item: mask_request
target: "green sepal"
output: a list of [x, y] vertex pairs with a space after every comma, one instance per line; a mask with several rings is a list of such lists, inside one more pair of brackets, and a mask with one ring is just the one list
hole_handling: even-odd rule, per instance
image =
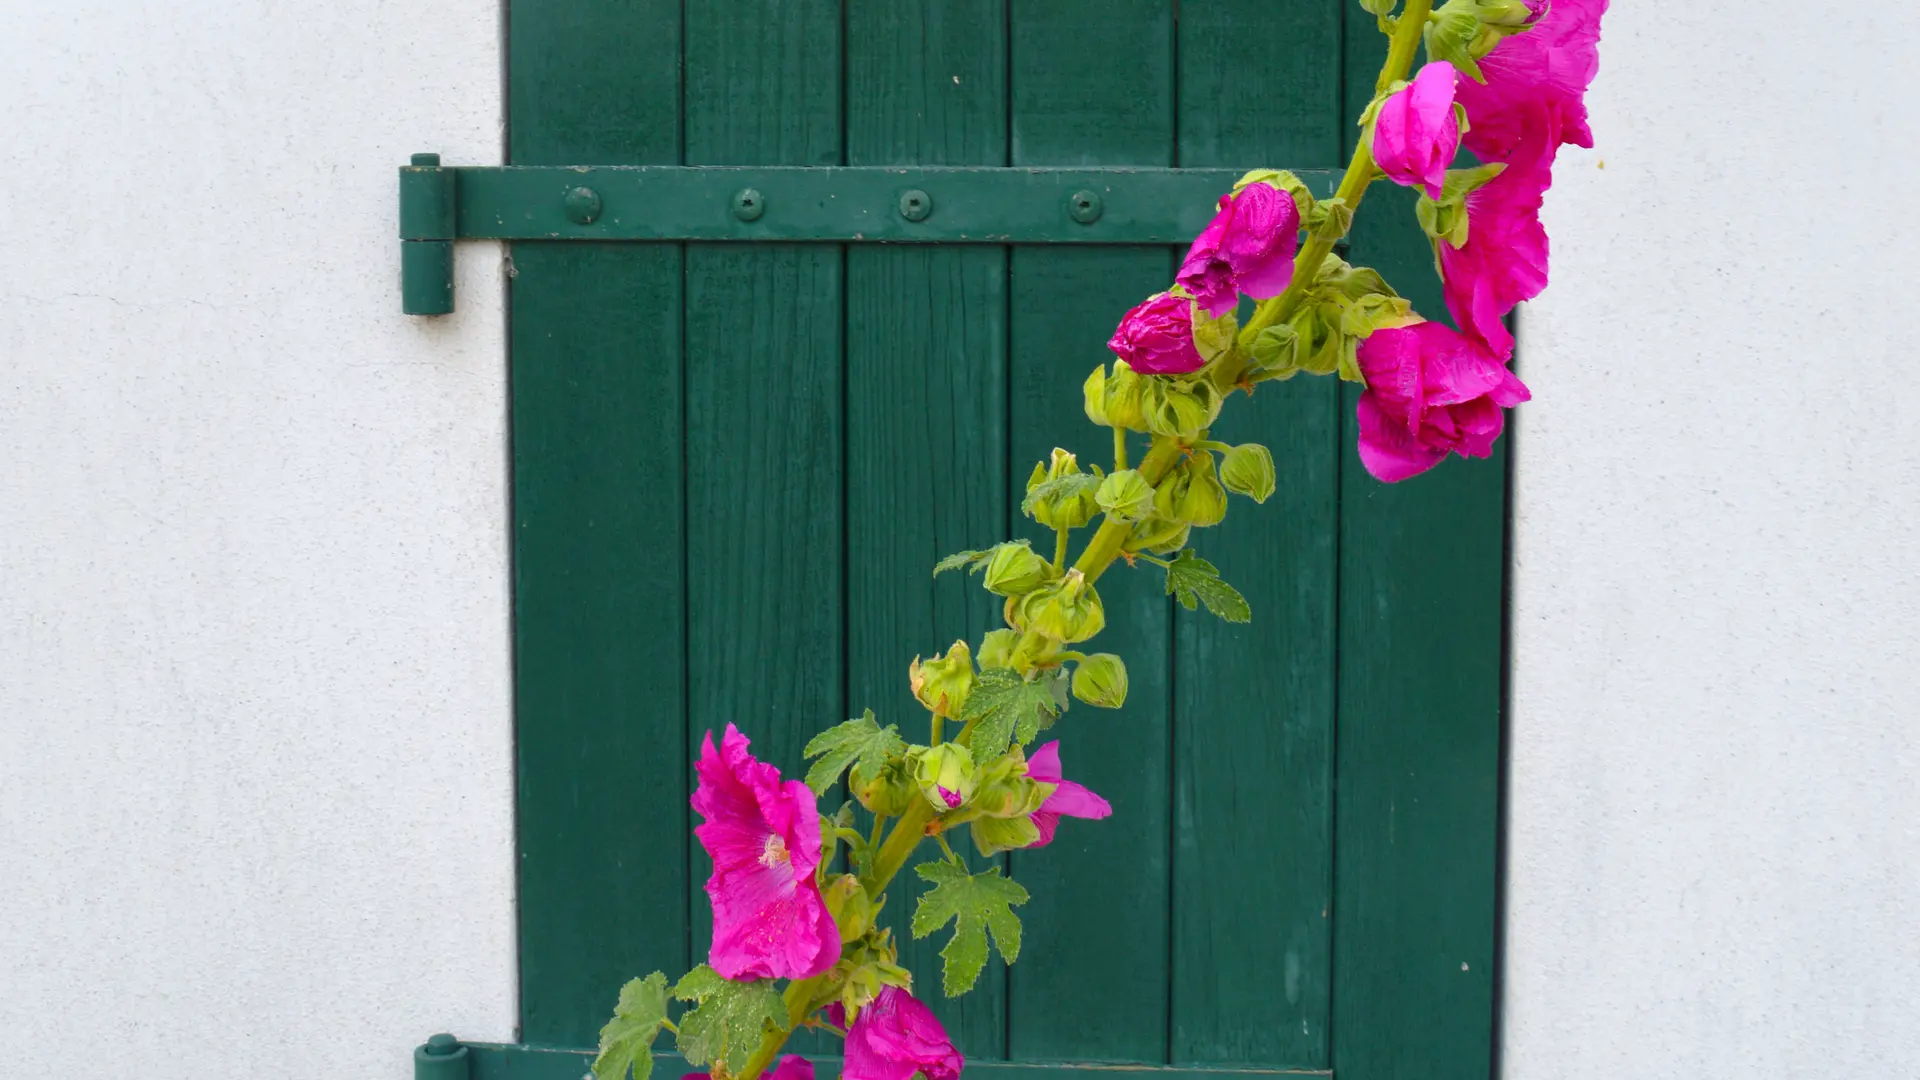
[[991, 556], [994, 549], [985, 550], [968, 550], [955, 553], [943, 558], [936, 563], [932, 573], [936, 577], [945, 572], [952, 570], [967, 569], [971, 571], [978, 571]]
[[973, 987], [985, 965], [988, 953], [988, 931], [1005, 964], [1016, 962], [1021, 945], [1021, 924], [1012, 907], [1028, 902], [1029, 893], [1016, 882], [1002, 877], [997, 866], [977, 875], [946, 861], [916, 866], [917, 874], [935, 887], [921, 896], [911, 923], [914, 939], [923, 939], [950, 922], [954, 923], [953, 937], [941, 951], [943, 962], [943, 991], [947, 997], [957, 997]]
[[697, 1005], [682, 1016], [676, 1035], [676, 1048], [691, 1066], [704, 1067], [721, 1061], [731, 1074], [740, 1072], [768, 1029], [784, 1030], [787, 1020], [787, 1008], [770, 980], [729, 981], [704, 963], [688, 973], [673, 989], [674, 998]]
[[997, 758], [1016, 740], [1022, 745], [1031, 742], [1059, 711], [1050, 681], [1045, 676], [1030, 681], [1010, 669], [991, 669], [980, 673], [961, 719], [973, 725], [972, 745], [974, 760], [985, 762]]
[[1470, 236], [1470, 227], [1466, 197], [1501, 174], [1506, 168], [1506, 163], [1492, 162], [1471, 169], [1449, 170], [1443, 184], [1441, 197], [1437, 202], [1421, 193], [1416, 203], [1416, 216], [1423, 230], [1436, 244], [1443, 242], [1456, 249], [1462, 247]]
[[815, 736], [805, 746], [802, 756], [809, 758], [820, 757], [807, 772], [806, 783], [818, 796], [834, 785], [849, 766], [857, 762], [870, 773], [877, 771], [888, 759], [904, 752], [906, 745], [893, 724], [881, 729], [872, 711], [868, 708], [861, 717], [848, 720]]
[[1211, 362], [1231, 351], [1235, 343], [1238, 327], [1237, 313], [1231, 309], [1217, 319], [1210, 317], [1196, 302], [1192, 308], [1191, 327], [1196, 350], [1204, 360]]
[[1105, 478], [1096, 492], [1096, 500], [1102, 512], [1124, 521], [1138, 521], [1152, 511], [1154, 489], [1136, 469], [1116, 471]]
[[1260, 444], [1249, 443], [1231, 448], [1223, 457], [1220, 468], [1220, 482], [1230, 491], [1250, 497], [1257, 503], [1262, 503], [1275, 492], [1276, 486], [1275, 466], [1270, 451]]
[[1359, 0], [1361, 7], [1368, 13], [1381, 18], [1391, 14], [1397, 4], [1398, 0]]
[[970, 824], [971, 837], [978, 853], [984, 857], [990, 857], [1003, 851], [1021, 849], [1040, 840], [1040, 831], [1029, 816], [1007, 818], [983, 817], [974, 819]]
[[1080, 700], [1100, 708], [1120, 708], [1124, 704], [1128, 689], [1128, 674], [1123, 660], [1115, 654], [1097, 653], [1086, 656], [1077, 663], [1071, 681], [1072, 694]]
[[643, 978], [632, 979], [620, 989], [613, 1017], [601, 1028], [597, 1054], [590, 1069], [594, 1080], [627, 1080], [630, 1071], [633, 1080], [649, 1080], [653, 1065], [652, 1045], [667, 1019], [667, 985], [664, 973], [655, 972]]
[[1167, 567], [1166, 591], [1177, 599], [1188, 610], [1195, 610], [1197, 602], [1204, 604], [1210, 612], [1228, 622], [1245, 623], [1251, 621], [1250, 607], [1242, 594], [1221, 579], [1215, 567], [1189, 550], [1181, 552]]
[[984, 635], [977, 659], [978, 664], [982, 672], [996, 669], [1003, 670], [1012, 668], [1013, 652], [1021, 637], [1017, 631], [1003, 628], [989, 631]]

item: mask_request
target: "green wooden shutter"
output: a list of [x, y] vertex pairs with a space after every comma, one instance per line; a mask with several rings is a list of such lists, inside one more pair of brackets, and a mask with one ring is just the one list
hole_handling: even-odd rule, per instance
[[[511, 324], [522, 1042], [475, 1052], [476, 1076], [574, 1077], [588, 1047], [624, 978], [656, 968], [679, 973], [705, 951], [705, 856], [690, 839], [689, 760], [701, 732], [734, 721], [790, 773], [809, 734], [864, 707], [918, 724], [903, 678], [907, 661], [992, 626], [996, 608], [972, 581], [927, 576], [938, 556], [1022, 530], [1016, 499], [1030, 464], [1057, 443], [1103, 461], [1107, 442], [1081, 415], [1079, 387], [1122, 311], [1170, 279], [1178, 248], [1122, 245], [518, 241], [512, 244]], [[1171, 607], [1153, 574], [1118, 571], [1102, 584], [1113, 626], [1101, 643], [1129, 660], [1132, 697], [1118, 714], [1076, 708], [1059, 729], [1068, 770], [1115, 803], [1109, 822], [1066, 824], [1053, 846], [1006, 860], [1031, 891], [1024, 956], [957, 1002], [938, 1001], [936, 942], [907, 943], [906, 957], [971, 1061], [989, 1071], [1076, 1073], [1066, 1062], [1335, 1073], [1343, 1080], [1486, 1077], [1492, 1026], [1504, 461], [1457, 463], [1392, 489], [1370, 480], [1353, 458], [1352, 394], [1328, 379], [1273, 383], [1229, 409], [1216, 437], [1266, 441], [1281, 468], [1279, 498], [1240, 509], [1196, 543], [1253, 601], [1255, 623], [1241, 628]], [[1326, 0], [516, 0], [509, 8], [510, 157], [512, 165], [1340, 167], [1384, 44], [1356, 3]], [[1376, 187], [1359, 219], [1351, 257], [1380, 268], [1428, 315], [1443, 310], [1405, 193]], [[895, 925], [912, 909], [912, 888], [895, 886]]]

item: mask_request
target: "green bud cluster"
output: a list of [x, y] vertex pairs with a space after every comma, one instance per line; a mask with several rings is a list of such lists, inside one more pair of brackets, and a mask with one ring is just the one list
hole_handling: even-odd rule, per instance
[[1478, 82], [1486, 82], [1477, 62], [1486, 56], [1506, 37], [1530, 30], [1534, 15], [1525, 0], [1450, 0], [1430, 13], [1423, 35], [1430, 59], [1446, 61]]
[[1023, 510], [1042, 526], [1058, 529], [1071, 529], [1086, 525], [1100, 510], [1094, 494], [1104, 473], [1095, 465], [1091, 474], [1083, 473], [1074, 454], [1056, 447], [1049, 462], [1036, 464], [1027, 484]]
[[1008, 623], [1015, 628], [1060, 644], [1070, 644], [1084, 641], [1098, 634], [1105, 626], [1104, 608], [1097, 590], [1078, 569], [1070, 569], [1063, 577], [1021, 597], [1008, 599], [1005, 613]]
[[1286, 379], [1302, 372], [1319, 375], [1338, 374], [1347, 381], [1362, 382], [1356, 355], [1359, 343], [1377, 329], [1407, 325], [1420, 320], [1411, 311], [1411, 303], [1395, 293], [1376, 270], [1351, 266], [1337, 257], [1329, 255], [1298, 309], [1287, 322], [1264, 328], [1255, 338], [1250, 349], [1254, 365], [1251, 375], [1255, 380]]

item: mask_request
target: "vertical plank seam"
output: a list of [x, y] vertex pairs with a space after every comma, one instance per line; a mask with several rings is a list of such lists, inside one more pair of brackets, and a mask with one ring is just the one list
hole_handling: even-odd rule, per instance
[[[1341, 950], [1338, 929], [1339, 900], [1338, 885], [1342, 857], [1340, 821], [1340, 754], [1342, 727], [1342, 671], [1345, 660], [1341, 631], [1345, 537], [1344, 507], [1345, 385], [1336, 383], [1330, 396], [1333, 412], [1333, 510], [1332, 581], [1328, 636], [1332, 644], [1331, 685], [1331, 728], [1328, 755], [1328, 818], [1329, 850], [1327, 888], [1327, 1001], [1323, 1059], [1328, 1069], [1337, 1071], [1335, 1033], [1340, 1017]], [[1336, 63], [1337, 106], [1341, 125], [1349, 112], [1349, 54], [1354, 18], [1354, 4], [1343, 5]], [[1343, 151], [1347, 135], [1343, 132], [1340, 140]]]
[[[1491, 997], [1489, 1079], [1496, 1080], [1502, 1075], [1509, 844], [1511, 765], [1511, 670], [1514, 492], [1515, 463], [1520, 439], [1517, 409], [1509, 415], [1501, 460], [1503, 473], [1497, 740], [1493, 941], [1490, 978]], [[1518, 374], [1524, 339], [1517, 342], [1512, 364]]]
[[[1166, 930], [1166, 1000], [1164, 1064], [1171, 1065], [1175, 1058], [1175, 1026], [1178, 1013], [1175, 997], [1178, 987], [1178, 939], [1174, 915], [1178, 905], [1177, 835], [1179, 822], [1179, 789], [1178, 754], [1180, 723], [1179, 640], [1183, 623], [1175, 614], [1170, 596], [1162, 607], [1169, 626], [1165, 658], [1168, 699], [1167, 768], [1166, 776], [1168, 808], [1166, 826], [1167, 901], [1168, 923]], [[1176, 273], [1180, 255], [1177, 248], [1169, 248], [1170, 277]], [[1177, 136], [1174, 141], [1174, 154], [1179, 153]], [[1178, 80], [1176, 71], [1175, 92], [1177, 96]]]

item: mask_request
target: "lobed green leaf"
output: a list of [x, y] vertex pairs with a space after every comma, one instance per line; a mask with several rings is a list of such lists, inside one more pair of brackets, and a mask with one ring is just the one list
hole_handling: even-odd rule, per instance
[[1029, 901], [1029, 893], [1016, 882], [1002, 877], [998, 867], [974, 876], [964, 868], [946, 861], [918, 865], [916, 873], [935, 887], [921, 897], [912, 921], [913, 937], [923, 939], [950, 922], [954, 923], [953, 937], [941, 951], [943, 962], [943, 991], [948, 998], [964, 994], [974, 986], [988, 958], [988, 933], [1005, 963], [1014, 964], [1021, 947], [1021, 922], [1011, 908]]
[[627, 1080], [630, 1071], [634, 1080], [649, 1080], [653, 1064], [652, 1045], [667, 1017], [667, 988], [664, 973], [656, 972], [642, 978], [632, 979], [621, 988], [613, 1016], [601, 1030], [598, 1051], [590, 1069], [594, 1080]]
[[1204, 604], [1210, 612], [1228, 622], [1245, 623], [1250, 621], [1251, 609], [1243, 595], [1219, 577], [1217, 569], [1210, 563], [1198, 557], [1190, 550], [1183, 550], [1167, 567], [1166, 592], [1174, 595], [1185, 608], [1193, 611], [1198, 603]]
[[809, 768], [805, 782], [818, 796], [836, 783], [848, 767], [856, 762], [867, 772], [875, 771], [890, 757], [904, 753], [906, 745], [894, 725], [880, 728], [870, 708], [860, 717], [849, 720], [815, 736], [804, 748], [803, 757], [820, 759]]
[[967, 699], [961, 719], [974, 725], [971, 746], [975, 761], [986, 762], [1000, 756], [1016, 738], [1023, 745], [1035, 738], [1040, 730], [1049, 725], [1059, 709], [1052, 680], [1044, 676], [1030, 681], [1010, 669], [993, 669], [981, 672]]
[[769, 1026], [782, 1030], [787, 1022], [787, 1010], [771, 980], [729, 981], [704, 963], [691, 971], [674, 987], [673, 995], [681, 1001], [696, 1002], [698, 1006], [682, 1016], [676, 1036], [676, 1047], [689, 1064], [702, 1068], [723, 1061], [729, 1072], [739, 1073]]

